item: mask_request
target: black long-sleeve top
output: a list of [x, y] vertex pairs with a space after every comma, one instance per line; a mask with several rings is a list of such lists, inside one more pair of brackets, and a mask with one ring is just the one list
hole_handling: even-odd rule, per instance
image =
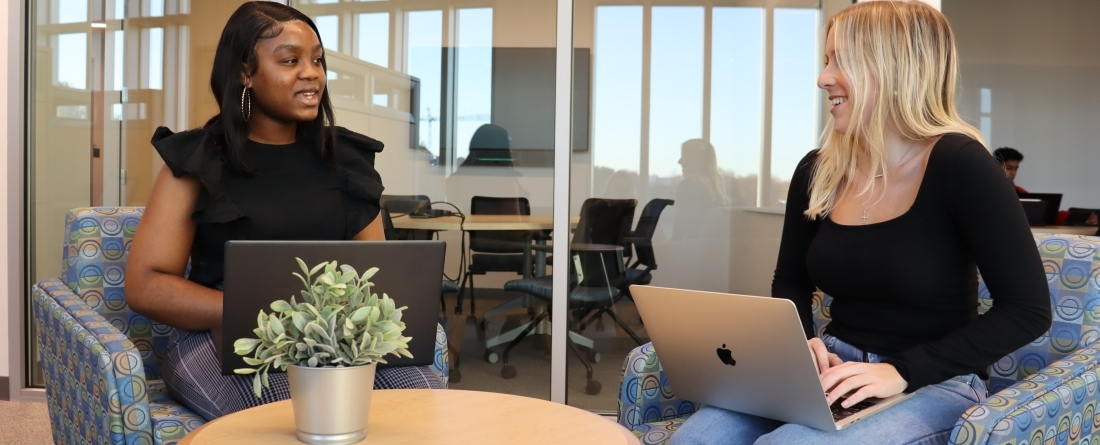
[[[970, 373], [985, 374], [986, 367], [1045, 333], [1051, 324], [1051, 309], [1045, 273], [1024, 213], [1012, 186], [987, 150], [978, 142], [964, 135], [951, 134], [943, 136], [933, 148], [915, 202], [907, 212], [892, 220], [853, 227], [835, 223], [828, 216], [812, 221], [803, 214], [809, 203], [809, 184], [817, 150], [802, 159], [791, 181], [780, 250], [772, 287], [772, 296], [790, 299], [796, 304], [807, 338], [813, 338], [812, 293], [817, 287], [834, 298], [831, 308], [832, 321], [825, 332], [866, 351], [889, 357], [883, 361], [893, 365], [908, 383], [908, 391]], [[977, 274], [979, 269], [995, 303], [982, 317], [977, 314]]]

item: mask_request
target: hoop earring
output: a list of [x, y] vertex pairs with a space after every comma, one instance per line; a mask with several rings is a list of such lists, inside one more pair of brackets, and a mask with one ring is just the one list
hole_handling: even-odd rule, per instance
[[249, 120], [251, 110], [250, 89], [246, 87], [242, 92], [241, 103], [241, 112], [243, 120], [246, 122]]

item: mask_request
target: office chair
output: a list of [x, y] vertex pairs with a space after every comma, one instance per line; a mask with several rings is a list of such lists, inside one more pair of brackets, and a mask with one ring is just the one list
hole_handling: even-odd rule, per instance
[[[529, 271], [523, 253], [530, 243], [531, 234], [526, 231], [483, 231], [473, 230], [469, 232], [471, 259], [461, 284], [455, 309], [455, 314], [461, 314], [464, 297], [468, 284], [470, 299], [470, 315], [474, 315], [475, 309], [473, 274], [484, 275], [489, 272], [511, 272], [522, 275]], [[531, 215], [528, 198], [518, 197], [495, 197], [473, 196], [470, 209], [472, 215]]]
[[[645, 206], [634, 231], [625, 239], [624, 252], [625, 257], [632, 257], [627, 254], [632, 247], [638, 257], [625, 271], [623, 279], [618, 284], [619, 295], [616, 302], [625, 297], [633, 301], [629, 286], [634, 285], [649, 285], [652, 278], [651, 271], [657, 269], [652, 242], [652, 238], [657, 227], [660, 215], [667, 206], [674, 205], [674, 201], [669, 199], [652, 199]], [[587, 325], [595, 319], [600, 320], [603, 314], [607, 314], [639, 345], [644, 344], [633, 330], [628, 327], [615, 313], [612, 306], [598, 308], [591, 316], [586, 319], [587, 313], [581, 313], [574, 317], [581, 320], [578, 330], [583, 331]], [[597, 323], [597, 331], [602, 330]]]
[[[619, 294], [617, 286], [625, 272], [622, 256], [622, 246], [630, 228], [637, 202], [633, 199], [621, 200], [590, 198], [582, 206], [579, 223], [573, 234], [568, 264], [569, 282], [568, 303], [570, 309], [579, 310], [596, 309], [612, 305]], [[503, 363], [501, 374], [503, 378], [510, 379], [518, 375], [515, 367], [508, 364], [509, 354], [513, 348], [541, 323], [549, 318], [552, 311], [552, 276], [508, 281], [503, 289], [527, 293], [545, 301], [548, 305], [506, 347], [501, 355]], [[594, 349], [594, 342], [571, 330], [568, 334], [567, 342], [586, 369], [586, 393], [593, 395], [600, 393], [601, 384], [593, 378], [592, 362], [598, 362], [600, 357]], [[581, 345], [588, 349], [587, 355], [581, 351]]]

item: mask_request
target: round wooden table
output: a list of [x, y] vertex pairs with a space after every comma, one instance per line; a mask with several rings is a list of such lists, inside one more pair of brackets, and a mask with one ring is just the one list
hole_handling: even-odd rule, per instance
[[[640, 445], [638, 439], [622, 426], [598, 415], [576, 408], [543, 400], [511, 395], [476, 391], [411, 389], [407, 390], [376, 390], [373, 394], [366, 439], [359, 444], [547, 444]], [[231, 414], [208, 423], [193, 431], [180, 441], [179, 445], [266, 444], [298, 444], [290, 399]]]

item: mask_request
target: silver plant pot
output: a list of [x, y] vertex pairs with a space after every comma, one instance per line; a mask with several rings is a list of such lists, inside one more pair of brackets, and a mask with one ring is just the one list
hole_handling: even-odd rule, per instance
[[314, 368], [291, 365], [287, 370], [298, 441], [312, 445], [347, 445], [357, 443], [365, 439], [376, 368], [376, 364], [337, 368]]

